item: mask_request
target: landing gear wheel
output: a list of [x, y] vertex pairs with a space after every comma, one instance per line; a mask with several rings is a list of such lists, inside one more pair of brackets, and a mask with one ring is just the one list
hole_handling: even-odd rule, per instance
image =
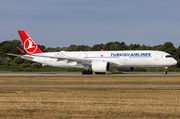
[[86, 72], [84, 71], [82, 71], [82, 74], [86, 74]]
[[164, 67], [164, 71], [163, 74], [167, 74], [167, 71], [168, 67]]
[[163, 74], [167, 74], [167, 71], [164, 71]]
[[95, 72], [95, 74], [105, 74], [105, 72]]
[[82, 73], [83, 75], [88, 74], [93, 74], [93, 72], [91, 71], [82, 71]]

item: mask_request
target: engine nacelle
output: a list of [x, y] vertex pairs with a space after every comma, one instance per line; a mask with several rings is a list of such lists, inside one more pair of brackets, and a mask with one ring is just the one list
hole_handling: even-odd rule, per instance
[[106, 72], [110, 71], [111, 67], [110, 68], [110, 63], [108, 62], [93, 62], [92, 65], [92, 70], [95, 72]]
[[119, 71], [124, 71], [129, 72], [127, 71], [132, 71], [136, 68], [132, 67], [121, 67], [123, 68], [118, 68]]

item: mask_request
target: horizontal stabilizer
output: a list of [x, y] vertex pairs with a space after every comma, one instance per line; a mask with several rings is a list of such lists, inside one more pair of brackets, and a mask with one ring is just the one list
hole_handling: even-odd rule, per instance
[[16, 47], [22, 54], [26, 54], [26, 52], [25, 52], [18, 47]]

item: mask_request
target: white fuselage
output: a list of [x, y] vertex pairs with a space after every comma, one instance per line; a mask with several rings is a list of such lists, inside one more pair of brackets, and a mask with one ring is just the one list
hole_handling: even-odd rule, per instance
[[[44, 64], [52, 66], [61, 67], [67, 67], [84, 68], [85, 66], [75, 61], [73, 62], [68, 62], [68, 60], [58, 60], [57, 58], [43, 57], [38, 57], [41, 55], [44, 56], [48, 56], [65, 57], [81, 59], [89, 59], [93, 61], [102, 61], [113, 62], [113, 65], [111, 65], [111, 68], [130, 67], [161, 67], [172, 66], [176, 64], [177, 62], [174, 58], [170, 56], [171, 55], [165, 52], [159, 51], [144, 50], [138, 51], [139, 50], [135, 51], [91, 51], [67, 52], [63, 51], [59, 52], [55, 52], [45, 53], [34, 54], [32, 61], [38, 62]], [[39, 55], [39, 56], [35, 56], [35, 55]]]

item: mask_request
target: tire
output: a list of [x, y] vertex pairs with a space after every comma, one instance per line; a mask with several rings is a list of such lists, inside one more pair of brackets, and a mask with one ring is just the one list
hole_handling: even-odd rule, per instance
[[83, 76], [84, 75], [89, 74], [93, 74], [93, 72], [91, 71], [82, 71]]
[[163, 74], [167, 74], [167, 71], [164, 71]]
[[84, 71], [82, 71], [83, 76], [85, 74], [87, 73]]
[[95, 74], [105, 74], [105, 72], [95, 72]]
[[87, 70], [88, 74], [93, 74], [93, 72], [92, 71], [88, 71]]

